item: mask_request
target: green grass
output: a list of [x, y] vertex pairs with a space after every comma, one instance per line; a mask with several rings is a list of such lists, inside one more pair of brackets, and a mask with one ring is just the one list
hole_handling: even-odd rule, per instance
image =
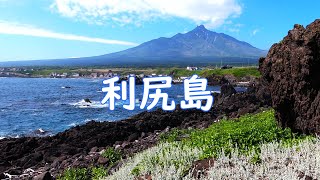
[[176, 68], [162, 69], [160, 68], [156, 70], [157, 74], [169, 74], [172, 72], [174, 72], [174, 77], [188, 77], [193, 75], [196, 74], [202, 77], [208, 77], [214, 74], [215, 75], [232, 75], [238, 78], [246, 77], [247, 76], [260, 77], [260, 73], [257, 68], [253, 67], [234, 67], [236, 68], [228, 69], [207, 69], [194, 71], [190, 71], [185, 68]]
[[257, 114], [248, 114], [237, 119], [225, 119], [213, 124], [206, 129], [202, 130], [195, 129], [193, 130], [181, 130], [175, 129], [166, 134], [162, 134], [160, 138], [165, 145], [155, 149], [139, 158], [138, 163], [131, 170], [131, 174], [135, 176], [146, 174], [154, 174], [160, 166], [164, 170], [169, 167], [173, 166], [178, 171], [183, 174], [190, 166], [191, 161], [199, 160], [213, 157], [216, 158], [220, 156], [222, 151], [225, 156], [230, 156], [235, 148], [240, 154], [249, 155], [252, 157], [251, 161], [253, 164], [261, 162], [260, 155], [260, 150], [261, 144], [273, 142], [280, 142], [285, 146], [291, 146], [300, 142], [309, 137], [307, 136], [295, 134], [289, 129], [283, 129], [278, 127], [274, 116], [274, 110], [268, 110]]
[[220, 121], [203, 130], [175, 130], [165, 135], [161, 136], [163, 141], [171, 142], [182, 136], [187, 136], [181, 141], [185, 146], [201, 148], [203, 153], [200, 159], [203, 159], [212, 157], [216, 157], [222, 148], [226, 154], [230, 153], [232, 149], [236, 146], [244, 153], [254, 149], [259, 148], [260, 143], [265, 143], [277, 141], [283, 142], [286, 144], [291, 144], [306, 137], [292, 133], [289, 128], [283, 129], [278, 127], [275, 119], [273, 110], [269, 110], [254, 115], [248, 114], [237, 119], [228, 120], [226, 119]]
[[101, 167], [93, 167], [91, 168], [72, 168], [65, 170], [65, 171], [62, 176], [57, 177], [57, 180], [98, 180], [106, 176], [107, 176], [107, 172], [105, 168]]
[[220, 75], [233, 75], [238, 78], [249, 76], [258, 77], [260, 77], [260, 73], [257, 68], [249, 67], [245, 67], [243, 68], [222, 69], [218, 69], [208, 70], [203, 70], [199, 75], [203, 76], [204, 77], [210, 76], [211, 74]]
[[[114, 73], [125, 75], [130, 74], [137, 74], [137, 75], [141, 74], [150, 75], [154, 73], [159, 74], [166, 74], [168, 75], [174, 72], [174, 78], [183, 77], [187, 77], [191, 76], [195, 74], [199, 75], [202, 77], [207, 77], [213, 74], [218, 75], [232, 75], [238, 78], [249, 76], [258, 77], [260, 76], [258, 69], [254, 67], [235, 67], [231, 69], [212, 69], [206, 68], [202, 70], [190, 71], [185, 68], [172, 67], [170, 68], [127, 68], [113, 69]], [[24, 71], [18, 72], [23, 74], [28, 73], [33, 76], [49, 76], [53, 72], [61, 74], [64, 73], [78, 73], [86, 75], [90, 75], [92, 72], [90, 68], [88, 67], [84, 69], [75, 67], [70, 68], [54, 67], [44, 67], [40, 68], [36, 68], [32, 71], [29, 69], [28, 71]], [[105, 69], [101, 67], [96, 68], [98, 69], [94, 69], [95, 72], [101, 70], [107, 70], [108, 68]]]
[[108, 175], [107, 174], [108, 169], [114, 165], [114, 163], [118, 162], [121, 158], [122, 157], [120, 152], [114, 149], [114, 148], [109, 147], [105, 149], [105, 151], [100, 155], [103, 157], [109, 159], [109, 164], [108, 168], [101, 167], [81, 168], [72, 168], [65, 170], [63, 174], [56, 179], [61, 180], [89, 180], [93, 179], [94, 180], [98, 180]]
[[38, 69], [40, 70], [31, 71], [27, 72], [34, 76], [48, 76], [52, 73], [54, 72], [57, 73], [61, 74], [64, 73], [71, 73], [75, 70], [69, 69]]
[[[283, 129], [278, 127], [274, 115], [274, 110], [268, 110], [257, 114], [248, 114], [236, 119], [225, 119], [213, 124], [207, 128], [202, 130], [198, 129], [184, 130], [174, 129], [160, 136], [160, 143], [156, 146], [138, 154], [127, 160], [123, 167], [119, 169], [116, 173], [105, 179], [133, 179], [138, 176], [148, 174], [159, 177], [165, 177], [169, 174], [178, 179], [187, 173], [193, 161], [214, 157], [218, 159], [222, 155], [229, 158], [235, 150], [241, 154], [250, 158], [250, 163], [254, 164], [258, 164], [262, 162], [260, 153], [262, 145], [268, 143], [279, 143], [284, 147], [291, 147], [305, 140], [314, 137], [292, 133], [291, 129]], [[117, 159], [118, 155], [113, 149], [108, 149], [104, 154], [105, 157]], [[81, 171], [77, 174], [87, 175]]]
[[102, 153], [102, 156], [108, 159], [109, 159], [110, 164], [111, 166], [115, 163], [121, 159], [121, 153], [113, 148], [109, 147]]

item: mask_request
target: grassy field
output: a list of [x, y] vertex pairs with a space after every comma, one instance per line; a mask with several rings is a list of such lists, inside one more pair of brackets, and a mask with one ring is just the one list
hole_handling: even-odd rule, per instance
[[[253, 170], [250, 176], [255, 177], [266, 175], [270, 172], [273, 172], [271, 168], [262, 172], [262, 165], [267, 166], [278, 163], [270, 161], [270, 159], [296, 158], [293, 163], [297, 163], [313, 154], [312, 147], [320, 149], [320, 142], [313, 137], [294, 134], [290, 129], [282, 129], [277, 127], [274, 116], [274, 110], [268, 110], [254, 115], [250, 114], [241, 117], [237, 119], [225, 119], [213, 124], [206, 129], [202, 130], [197, 129], [189, 130], [180, 130], [176, 129], [172, 130], [168, 133], [161, 135], [161, 142], [156, 146], [140, 153], [125, 161], [125, 164], [111, 176], [105, 177], [105, 179], [132, 179], [146, 174], [150, 175], [155, 179], [192, 179], [190, 172], [191, 165], [194, 161], [213, 157], [220, 163], [210, 169], [209, 177], [222, 177], [226, 178], [231, 177], [235, 179], [238, 177], [236, 171], [230, 171], [236, 174], [226, 173], [228, 167], [223, 165], [227, 161], [238, 165], [241, 163], [248, 167], [239, 167], [242, 173], [241, 178], [249, 178], [249, 173], [246, 174], [244, 168], [250, 168]], [[99, 169], [94, 171], [90, 168], [86, 169], [87, 175], [82, 177], [83, 172], [78, 174], [72, 169], [67, 170], [61, 179], [94, 179], [102, 174], [96, 174], [96, 171], [106, 175], [106, 171]], [[319, 163], [318, 166], [312, 167], [311, 170], [306, 172], [315, 177], [319, 175], [315, 169], [320, 167]], [[308, 162], [304, 162], [305, 166], [319, 161], [315, 158]], [[305, 172], [299, 165], [295, 169]], [[299, 160], [299, 153], [306, 153]], [[300, 146], [306, 144], [311, 145], [308, 147]], [[293, 174], [287, 170], [288, 176]], [[278, 165], [286, 170], [284, 165]], [[290, 152], [284, 156], [283, 152]], [[109, 152], [108, 155], [114, 157]]]
[[207, 77], [213, 74], [218, 75], [233, 75], [239, 78], [247, 76], [259, 77], [260, 75], [259, 71], [258, 71], [257, 67], [235, 67], [231, 69], [211, 69], [210, 67], [201, 69], [203, 70], [190, 71], [185, 68], [179, 68], [175, 67], [169, 68], [109, 68], [76, 68], [78, 67], [70, 68], [48, 67], [43, 67], [41, 68], [37, 68], [30, 70], [18, 72], [24, 74], [28, 73], [33, 76], [48, 76], [53, 72], [61, 74], [64, 73], [79, 73], [82, 75], [89, 75], [92, 73], [107, 73], [110, 69], [115, 73], [123, 75], [134, 74], [138, 75], [141, 74], [149, 75], [154, 74], [161, 75], [159, 74], [165, 75], [169, 75], [173, 73], [175, 78], [182, 77], [188, 77], [196, 74], [202, 77]]
[[196, 74], [202, 77], [207, 77], [213, 74], [218, 75], [232, 75], [239, 78], [247, 76], [260, 77], [260, 72], [259, 72], [257, 67], [233, 67], [235, 68], [227, 69], [218, 69], [220, 68], [215, 69], [205, 68], [201, 70], [191, 71], [190, 71], [185, 68], [166, 68], [168, 69], [158, 68], [155, 72], [158, 74], [169, 74], [174, 73], [174, 77], [188, 77], [193, 75]]

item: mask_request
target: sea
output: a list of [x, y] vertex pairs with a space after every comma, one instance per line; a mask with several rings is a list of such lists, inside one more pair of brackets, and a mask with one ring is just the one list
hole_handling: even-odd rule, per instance
[[[135, 90], [136, 95], [135, 100], [135, 109], [131, 111], [123, 108], [123, 104], [129, 102], [117, 100], [115, 104], [115, 110], [111, 111], [107, 104], [100, 104], [106, 94], [102, 92], [103, 84], [103, 79], [69, 79], [41, 78], [0, 78], [0, 139], [7, 137], [16, 137], [42, 135], [53, 135], [75, 126], [84, 124], [90, 121], [116, 121], [128, 118], [146, 110], [141, 110], [140, 105], [143, 94], [143, 85], [136, 85]], [[183, 84], [175, 84], [170, 88], [161, 90], [169, 95], [169, 101], [174, 100], [177, 105], [184, 97], [184, 88]], [[219, 92], [220, 86], [207, 86], [207, 90]], [[151, 110], [151, 111], [161, 107], [161, 101]], [[245, 91], [245, 88], [238, 87], [236, 91]], [[91, 103], [86, 102], [85, 99], [89, 99]], [[153, 100], [149, 99], [148, 104]]]

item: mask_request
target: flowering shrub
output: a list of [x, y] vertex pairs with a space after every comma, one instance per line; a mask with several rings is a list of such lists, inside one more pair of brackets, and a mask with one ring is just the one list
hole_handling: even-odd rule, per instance
[[[155, 179], [171, 179], [192, 178], [190, 174], [187, 175], [193, 161], [212, 157], [225, 159], [239, 157], [240, 162], [244, 157], [249, 166], [258, 167], [265, 161], [263, 160], [261, 154], [265, 147], [263, 144], [270, 143], [275, 144], [279, 147], [288, 148], [293, 148], [300, 143], [308, 140], [307, 136], [299, 135], [292, 133], [290, 129], [282, 129], [277, 127], [273, 110], [269, 110], [253, 115], [249, 114], [233, 120], [223, 120], [210, 126], [209, 128], [202, 130], [181, 130], [175, 129], [168, 133], [161, 136], [162, 143], [152, 148], [138, 154], [131, 159], [120, 169], [107, 179], [127, 179], [125, 178], [133, 179], [138, 176], [149, 174]], [[213, 173], [212, 177], [216, 175]]]

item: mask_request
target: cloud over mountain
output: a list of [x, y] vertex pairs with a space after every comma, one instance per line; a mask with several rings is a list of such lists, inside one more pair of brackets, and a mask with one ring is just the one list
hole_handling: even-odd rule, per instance
[[156, 0], [120, 0], [122, 1], [112, 0], [55, 0], [51, 7], [55, 11], [65, 17], [81, 19], [90, 22], [103, 23], [107, 21], [112, 21], [121, 25], [130, 24], [134, 24], [138, 25], [144, 22], [157, 18], [171, 18], [169, 17], [181, 18], [191, 20], [198, 24], [205, 24], [212, 28], [217, 27], [223, 24], [225, 20], [231, 17], [235, 17], [240, 15], [242, 11], [241, 5], [235, 0]]

